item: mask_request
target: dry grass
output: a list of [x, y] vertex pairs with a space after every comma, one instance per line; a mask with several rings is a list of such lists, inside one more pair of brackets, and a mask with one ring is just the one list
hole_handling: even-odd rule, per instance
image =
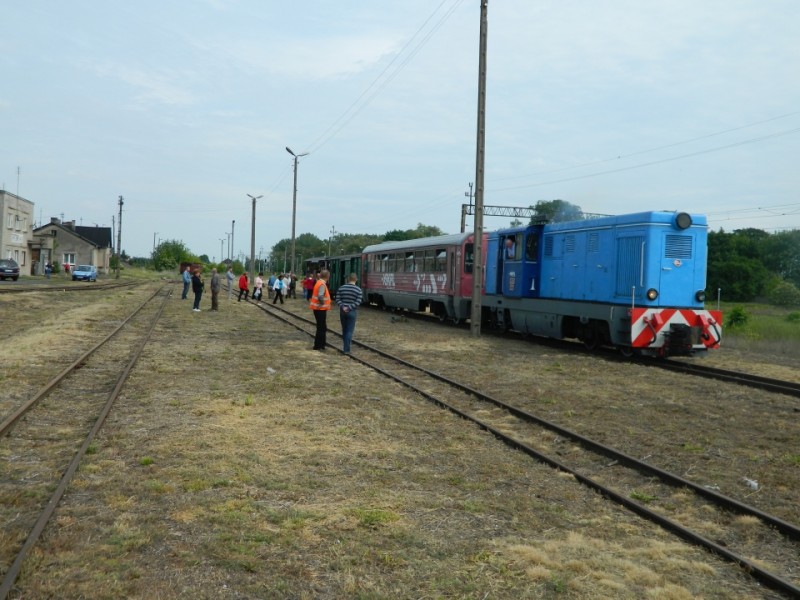
[[[252, 306], [223, 299], [221, 312], [192, 313], [188, 301], [171, 300], [155, 336], [70, 490], [20, 578], [17, 597], [32, 598], [610, 598], [752, 598], [763, 592], [737, 570], [645, 523], [567, 478], [509, 449], [490, 436], [331, 351], [324, 354], [310, 351], [311, 340], [265, 317]], [[592, 419], [592, 397], [608, 406], [607, 390], [569, 388], [570, 407], [563, 406], [564, 386], [588, 375], [593, 366], [582, 359], [548, 357], [534, 349], [527, 354], [525, 378], [504, 344], [489, 338], [474, 340], [453, 330], [399, 323], [393, 328], [384, 315], [362, 314], [355, 336], [380, 339], [387, 345], [423, 356], [456, 378], [470, 377], [475, 385], [517, 394], [524, 378], [525, 394], [569, 419]], [[34, 359], [47, 361], [46, 344]], [[573, 399], [586, 395], [586, 407]]]

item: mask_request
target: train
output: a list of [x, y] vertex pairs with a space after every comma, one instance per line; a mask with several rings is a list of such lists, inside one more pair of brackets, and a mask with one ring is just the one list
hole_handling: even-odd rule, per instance
[[[706, 309], [707, 221], [705, 215], [671, 211], [650, 211], [563, 222], [541, 222], [484, 233], [481, 246], [484, 267], [481, 288], [481, 326], [559, 339], [577, 339], [588, 348], [614, 347], [624, 354], [662, 357], [699, 355], [720, 347], [723, 317], [721, 311]], [[335, 290], [350, 271], [359, 274], [365, 302], [388, 309], [430, 313], [442, 321], [461, 322], [471, 318], [474, 262], [474, 233], [463, 233], [368, 245], [360, 254], [328, 258], [326, 264], [332, 274], [331, 287]]]

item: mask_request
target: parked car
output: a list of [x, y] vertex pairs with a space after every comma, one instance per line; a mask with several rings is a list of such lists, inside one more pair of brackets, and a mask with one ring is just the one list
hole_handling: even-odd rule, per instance
[[72, 281], [80, 280], [91, 281], [96, 281], [97, 277], [97, 270], [95, 266], [91, 265], [76, 265], [72, 270]]
[[10, 278], [15, 281], [18, 280], [20, 271], [19, 266], [14, 260], [9, 258], [10, 259], [0, 259], [0, 279], [4, 280]]

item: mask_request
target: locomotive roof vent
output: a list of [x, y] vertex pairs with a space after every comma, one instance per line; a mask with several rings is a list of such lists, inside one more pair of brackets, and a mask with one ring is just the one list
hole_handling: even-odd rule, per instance
[[689, 228], [692, 224], [692, 220], [691, 216], [687, 213], [683, 212], [678, 212], [680, 213], [676, 213], [674, 221], [675, 226], [679, 229], [682, 230]]

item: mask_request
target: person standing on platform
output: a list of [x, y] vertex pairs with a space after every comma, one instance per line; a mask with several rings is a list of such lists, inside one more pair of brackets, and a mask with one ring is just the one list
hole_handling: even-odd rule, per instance
[[183, 289], [181, 299], [187, 299], [188, 295], [189, 288], [191, 284], [192, 280], [192, 276], [189, 267], [187, 265], [182, 273]]
[[327, 323], [326, 323], [328, 311], [330, 310], [331, 300], [329, 289], [327, 284], [329, 277], [329, 271], [325, 269], [320, 272], [319, 278], [315, 284], [310, 302], [310, 307], [313, 311], [316, 323], [316, 327], [315, 340], [313, 350], [325, 351], [326, 345]]
[[229, 266], [226, 272], [226, 278], [228, 286], [228, 300], [232, 300], [232, 293], [234, 277], [235, 277], [233, 271], [232, 266]]
[[350, 355], [352, 337], [353, 337], [356, 321], [357, 311], [362, 301], [363, 294], [361, 288], [356, 285], [357, 277], [356, 273], [351, 273], [348, 277], [348, 281], [337, 290], [336, 295], [336, 302], [339, 306], [340, 321], [342, 329], [343, 343], [343, 352]]
[[239, 290], [239, 295], [238, 300], [240, 303], [243, 293], [246, 301], [248, 299], [249, 291], [249, 283], [248, 276], [246, 272], [245, 272], [240, 276], [238, 284]]
[[262, 296], [263, 281], [262, 276], [263, 278], [263, 273], [259, 272], [254, 281], [254, 286], [253, 299], [260, 303]]
[[219, 294], [221, 286], [220, 277], [218, 273], [216, 268], [212, 268], [212, 274], [210, 282], [211, 292], [211, 311], [218, 311]]
[[192, 273], [191, 280], [192, 290], [194, 294], [194, 298], [193, 311], [200, 312], [200, 302], [204, 288], [204, 283], [201, 277], [199, 268]]

